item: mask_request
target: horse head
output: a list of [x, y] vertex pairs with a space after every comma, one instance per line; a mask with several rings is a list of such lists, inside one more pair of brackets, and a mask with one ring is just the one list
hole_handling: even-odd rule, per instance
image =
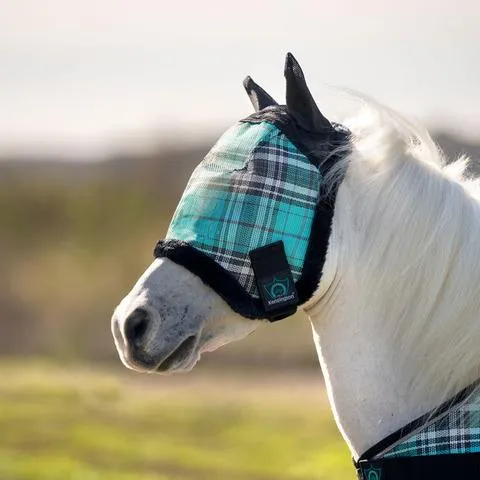
[[119, 353], [126, 366], [139, 370], [166, 372], [192, 369], [203, 351], [210, 351], [228, 342], [242, 338], [254, 330], [262, 321], [279, 319], [289, 315], [311, 298], [318, 286], [327, 249], [336, 190], [327, 187], [323, 179], [335, 168], [338, 151], [348, 146], [348, 131], [339, 125], [330, 123], [319, 110], [306, 84], [302, 70], [292, 55], [288, 53], [285, 66], [286, 88], [286, 105], [280, 105], [248, 76], [243, 84], [256, 112], [231, 127], [219, 140], [193, 173], [175, 213], [165, 239], [157, 243], [154, 262], [116, 309], [111, 325]]

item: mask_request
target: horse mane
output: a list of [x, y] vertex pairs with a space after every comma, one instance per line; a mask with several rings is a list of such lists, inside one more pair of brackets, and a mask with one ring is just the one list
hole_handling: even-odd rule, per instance
[[362, 316], [362, 321], [376, 321], [380, 339], [387, 339], [400, 378], [404, 378], [408, 393], [419, 394], [435, 403], [440, 403], [480, 377], [480, 358], [477, 349], [480, 344], [480, 202], [480, 188], [477, 180], [465, 177], [468, 159], [464, 157], [449, 164], [426, 130], [391, 110], [367, 98], [364, 111], [345, 123], [352, 132], [351, 149], [337, 165], [326, 180], [331, 183], [340, 182], [334, 223], [338, 261], [332, 300], [341, 288], [352, 304], [351, 314]]

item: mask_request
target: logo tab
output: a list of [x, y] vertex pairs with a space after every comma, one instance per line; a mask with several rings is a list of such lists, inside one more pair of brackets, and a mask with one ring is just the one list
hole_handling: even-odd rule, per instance
[[265, 310], [275, 314], [270, 317], [273, 321], [293, 314], [296, 310], [296, 306], [298, 303], [298, 297], [290, 267], [284, 249], [283, 241], [279, 241], [251, 251], [249, 254], [255, 275], [257, 285]]

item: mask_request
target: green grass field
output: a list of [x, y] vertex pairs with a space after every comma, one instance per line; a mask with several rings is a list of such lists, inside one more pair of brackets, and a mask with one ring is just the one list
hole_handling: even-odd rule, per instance
[[135, 374], [124, 371], [98, 372], [95, 367], [62, 368], [40, 363], [17, 364], [2, 362], [0, 369], [0, 479], [5, 480], [128, 480], [132, 479], [159, 480], [207, 479], [260, 480], [354, 479], [354, 473], [348, 451], [337, 431], [328, 408], [318, 375], [303, 376], [279, 374], [248, 375], [244, 372], [195, 371], [188, 375], [171, 378]]

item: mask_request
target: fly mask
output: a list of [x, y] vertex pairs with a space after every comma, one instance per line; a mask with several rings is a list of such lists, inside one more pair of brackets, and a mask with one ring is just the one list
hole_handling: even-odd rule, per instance
[[249, 77], [245, 78], [244, 85], [256, 112], [236, 124], [224, 134], [193, 172], [172, 219], [165, 240], [159, 241], [155, 249], [155, 256], [167, 258], [191, 271], [219, 294], [235, 312], [247, 318], [277, 320], [293, 314], [298, 305], [310, 299], [318, 286], [327, 250], [337, 189], [325, 185], [325, 177], [348, 147], [349, 133], [343, 126], [328, 121], [319, 110], [307, 86], [300, 66], [291, 54], [287, 54], [285, 67], [286, 87], [286, 105], [279, 105]]

